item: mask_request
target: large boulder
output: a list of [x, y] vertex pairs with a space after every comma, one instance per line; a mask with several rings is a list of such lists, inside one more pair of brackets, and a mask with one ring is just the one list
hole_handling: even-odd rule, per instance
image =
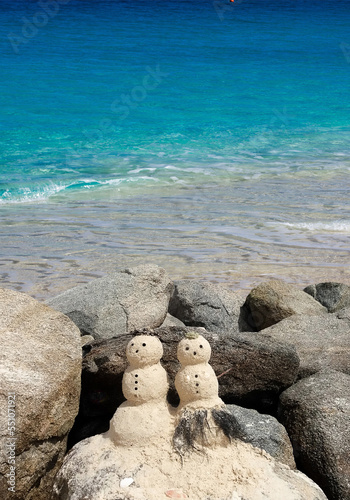
[[350, 325], [345, 321], [339, 319], [334, 315], [329, 314], [318, 316], [293, 316], [284, 320], [277, 324], [265, 329], [262, 335], [267, 335], [283, 342], [287, 342], [295, 346], [300, 359], [300, 365], [298, 377], [303, 378], [309, 376], [322, 369], [330, 368], [350, 374]]
[[1, 343], [0, 358], [1, 383], [0, 388], [0, 429], [2, 454], [0, 460], [0, 497], [4, 500], [49, 500], [54, 477], [63, 459], [66, 449], [67, 435], [71, 428], [78, 412], [81, 374], [81, 346], [79, 330], [69, 318], [45, 305], [22, 293], [0, 288], [0, 339]]
[[206, 330], [223, 334], [238, 331], [238, 321], [240, 313], [240, 308], [243, 300], [232, 291], [222, 286], [204, 282], [192, 280], [181, 280], [174, 283], [175, 287], [169, 303], [169, 313], [179, 319], [187, 326], [193, 326], [204, 327]]
[[310, 295], [328, 309], [329, 312], [332, 313], [340, 310], [346, 307], [350, 307], [350, 287], [346, 284], [334, 282], [326, 282], [308, 286], [303, 290]]
[[166, 316], [173, 285], [165, 270], [155, 265], [142, 265], [137, 267], [123, 270], [102, 278], [97, 279], [69, 290], [48, 301], [48, 305], [65, 314], [77, 325], [83, 334], [90, 334], [96, 339], [107, 339], [140, 328], [147, 327], [154, 328], [161, 325]]
[[350, 376], [336, 371], [323, 371], [300, 381], [285, 391], [280, 397], [280, 419], [285, 426], [291, 439], [295, 452], [296, 461], [299, 468], [320, 485], [330, 500], [350, 500]]
[[310, 295], [290, 284], [288, 284], [281, 280], [274, 279], [267, 282], [261, 283], [249, 293], [242, 308], [241, 319], [248, 325], [250, 330], [255, 331], [259, 331], [277, 323], [284, 319], [293, 315], [300, 315], [305, 316], [318, 315], [328, 312], [325, 308]]
[[270, 415], [262, 414], [253, 409], [249, 409], [234, 405], [227, 405], [226, 408], [233, 416], [241, 432], [241, 438], [244, 442], [249, 443], [255, 447], [264, 450], [278, 461], [287, 465], [292, 468], [295, 468], [295, 464], [292, 446], [286, 430], [283, 425], [278, 422], [278, 420]]
[[[270, 411], [277, 403], [279, 394], [295, 381], [298, 372], [299, 360], [294, 347], [259, 333], [237, 333], [229, 337], [207, 332], [203, 328], [198, 328], [211, 344], [212, 350], [211, 364], [219, 380], [219, 396], [227, 402], [253, 407], [263, 412]], [[135, 334], [145, 334], [150, 333], [158, 336], [163, 343], [164, 351], [162, 363], [169, 375], [170, 386], [169, 399], [173, 404], [178, 404], [178, 399], [174, 384], [175, 376], [180, 366], [176, 356], [177, 346], [186, 332], [197, 328], [165, 327], [152, 330], [142, 330], [110, 339], [97, 342], [87, 347], [89, 351], [83, 359], [82, 390], [80, 412], [72, 436], [72, 443], [89, 436], [106, 430], [110, 419], [119, 405], [124, 401], [121, 384], [123, 373], [127, 365], [125, 354], [126, 345]]]

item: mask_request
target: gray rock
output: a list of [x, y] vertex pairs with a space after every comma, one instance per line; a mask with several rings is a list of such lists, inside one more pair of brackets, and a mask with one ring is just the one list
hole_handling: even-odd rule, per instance
[[182, 321], [185, 325], [203, 327], [209, 331], [216, 332], [223, 334], [238, 330], [238, 321], [240, 313], [240, 308], [243, 300], [232, 291], [222, 286], [204, 282], [191, 280], [181, 280], [174, 283], [175, 287], [169, 303], [169, 313]]
[[[219, 394], [225, 401], [253, 407], [261, 411], [270, 411], [277, 402], [280, 392], [291, 385], [295, 380], [298, 372], [299, 360], [294, 347], [259, 333], [237, 333], [229, 337], [207, 332], [200, 327], [199, 331], [211, 342], [212, 351], [211, 364], [219, 379]], [[93, 428], [93, 423], [98, 422], [96, 429], [99, 433], [107, 430], [109, 421], [116, 409], [124, 400], [121, 388], [122, 375], [127, 365], [125, 354], [126, 345], [136, 333], [150, 333], [158, 336], [163, 343], [164, 351], [162, 363], [169, 375], [170, 386], [169, 399], [172, 404], [178, 404], [178, 399], [174, 384], [174, 379], [179, 367], [176, 355], [178, 342], [183, 338], [185, 332], [195, 328], [168, 327], [151, 330], [142, 330], [103, 341], [97, 342], [90, 346], [90, 350], [83, 359], [82, 390], [80, 412], [72, 437], [73, 442], [89, 436]], [[86, 429], [85, 435], [82, 429]]]
[[164, 321], [160, 326], [163, 327], [176, 326], [185, 327], [185, 325], [182, 321], [168, 313], [167, 313], [166, 317]]
[[327, 312], [327, 309], [308, 294], [292, 285], [279, 280], [274, 279], [267, 282], [262, 283], [252, 290], [247, 297], [242, 309], [241, 317], [252, 331], [259, 331], [277, 323], [286, 318], [293, 315], [300, 315], [304, 316], [319, 315]]
[[[66, 448], [67, 436], [78, 412], [81, 374], [81, 346], [79, 330], [69, 318], [45, 305], [22, 293], [0, 288], [0, 339], [1, 343], [0, 358], [1, 383], [0, 388], [0, 433], [2, 454], [0, 460], [0, 495], [3, 500], [47, 500], [50, 496], [54, 477], [63, 459]], [[8, 490], [7, 473], [8, 475], [11, 455], [5, 453], [12, 438], [15, 438], [16, 464], [16, 478], [15, 493]], [[8, 429], [9, 417], [15, 414], [15, 424]]]
[[322, 369], [330, 368], [350, 374], [350, 327], [348, 323], [339, 319], [333, 315], [328, 314], [319, 316], [293, 316], [284, 320], [277, 324], [265, 329], [262, 335], [266, 334], [277, 340], [290, 343], [295, 346], [300, 359], [300, 365], [298, 377], [303, 378], [311, 375]]
[[264, 450], [278, 461], [287, 465], [292, 468], [295, 468], [295, 464], [292, 446], [286, 430], [283, 425], [279, 423], [277, 419], [269, 415], [262, 414], [252, 409], [248, 409], [234, 405], [227, 405], [226, 408], [235, 418], [243, 434], [242, 439], [246, 442], [252, 444], [253, 446]]
[[333, 314], [339, 319], [341, 319], [345, 321], [350, 327], [350, 307], [348, 307], [343, 309], [342, 309], [335, 313]]
[[299, 382], [288, 389], [281, 395], [279, 412], [281, 421], [285, 425], [294, 447], [297, 466], [316, 482], [320, 485], [330, 500], [350, 500], [350, 376], [336, 371], [323, 371]]
[[94, 280], [87, 284], [81, 285], [65, 292], [47, 302], [48, 305], [65, 314], [78, 326], [83, 335], [87, 334], [91, 335], [96, 339], [103, 339], [126, 333], [137, 328], [149, 327], [153, 328], [161, 325], [166, 317], [170, 295], [173, 288], [173, 284], [163, 268], [153, 265], [143, 265], [133, 268], [124, 270], [102, 278]]
[[303, 291], [310, 295], [321, 304], [328, 309], [329, 312], [332, 313], [344, 308], [350, 306], [350, 287], [346, 284], [334, 282], [324, 282], [306, 287]]

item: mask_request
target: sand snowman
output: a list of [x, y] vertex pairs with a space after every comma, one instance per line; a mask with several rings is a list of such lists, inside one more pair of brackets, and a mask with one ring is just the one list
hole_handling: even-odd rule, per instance
[[107, 435], [116, 445], [125, 446], [142, 446], [161, 439], [169, 440], [171, 435], [172, 421], [166, 398], [168, 387], [167, 373], [161, 365], [160, 360], [163, 354], [163, 346], [157, 337], [145, 335], [141, 335], [133, 338], [127, 345], [126, 354], [129, 365], [124, 373], [122, 383], [122, 391], [127, 401], [121, 404], [114, 415], [110, 423], [110, 428]]
[[177, 351], [177, 357], [181, 364], [181, 367], [175, 378], [175, 386], [180, 398], [180, 405], [178, 409], [181, 410], [185, 407], [188, 409], [207, 408], [224, 405], [223, 401], [218, 396], [218, 383], [217, 378], [213, 369], [208, 363], [211, 356], [211, 348], [209, 342], [202, 336], [194, 332], [189, 332], [179, 343]]
[[175, 450], [182, 455], [195, 450], [203, 450], [208, 447], [227, 446], [231, 439], [239, 436], [241, 431], [233, 415], [227, 411], [224, 403], [218, 395], [218, 381], [213, 369], [209, 364], [211, 349], [209, 342], [196, 332], [188, 332], [178, 345], [177, 354], [181, 367], [175, 378], [175, 386], [180, 398], [180, 404], [177, 410], [173, 443]]

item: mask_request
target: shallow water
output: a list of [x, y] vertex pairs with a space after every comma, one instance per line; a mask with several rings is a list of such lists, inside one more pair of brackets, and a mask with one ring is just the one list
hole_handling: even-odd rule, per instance
[[18, 206], [15, 212], [8, 206], [0, 207], [2, 252], [0, 264], [3, 285], [29, 292], [39, 298], [49, 297], [76, 284], [88, 281], [118, 268], [151, 261], [164, 267], [173, 279], [194, 278], [224, 283], [232, 289], [247, 290], [255, 284], [270, 277], [281, 277], [287, 281], [301, 285], [321, 281], [336, 280], [350, 283], [349, 255], [350, 247], [349, 235], [350, 217], [344, 206], [347, 200], [348, 180], [344, 179], [343, 190], [339, 189], [339, 179], [322, 182], [303, 178], [288, 187], [288, 179], [259, 180], [259, 183], [248, 181], [234, 185], [183, 189], [175, 194], [170, 190], [156, 193], [152, 190], [139, 196], [89, 201], [89, 199]]

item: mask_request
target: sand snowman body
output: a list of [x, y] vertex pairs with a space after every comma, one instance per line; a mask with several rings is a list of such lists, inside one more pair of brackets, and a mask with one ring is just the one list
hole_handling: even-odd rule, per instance
[[159, 362], [163, 354], [163, 349], [161, 343], [157, 337], [141, 335], [132, 339], [129, 343], [126, 350], [127, 358], [130, 364], [124, 374], [122, 384], [123, 394], [127, 400], [117, 410], [111, 421], [108, 436], [115, 444], [122, 446], [141, 446], [149, 444], [153, 440], [170, 439], [171, 433], [171, 417], [166, 398], [168, 387], [167, 373]]

